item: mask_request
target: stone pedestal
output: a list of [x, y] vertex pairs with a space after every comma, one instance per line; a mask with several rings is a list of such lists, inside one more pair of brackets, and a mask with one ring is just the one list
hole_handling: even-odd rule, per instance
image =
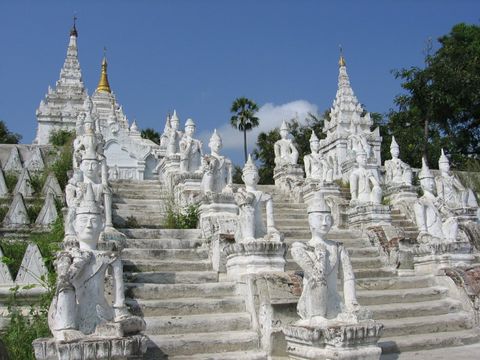
[[303, 199], [305, 203], [309, 203], [313, 197], [315, 193], [319, 192], [323, 194], [326, 199], [328, 195], [329, 196], [334, 196], [341, 197], [340, 187], [335, 183], [328, 183], [309, 179], [305, 179], [304, 185], [302, 190], [303, 194]]
[[227, 257], [227, 261], [226, 265], [228, 278], [234, 280], [240, 280], [244, 275], [253, 274], [275, 272], [284, 272], [286, 263], [285, 256], [287, 247], [285, 243], [279, 241], [257, 240], [249, 243], [237, 243], [226, 246], [224, 250]]
[[210, 243], [210, 255], [212, 260], [213, 270], [220, 272], [226, 272], [226, 257], [222, 249], [230, 243], [233, 243], [238, 220], [238, 207], [234, 199], [233, 193], [219, 194], [215, 193], [204, 195], [199, 209], [200, 217], [200, 228], [202, 231], [202, 237]]
[[301, 166], [297, 164], [293, 165], [289, 165], [279, 166], [275, 167], [274, 172], [273, 178], [276, 186], [280, 191], [293, 197], [296, 201], [300, 201], [302, 196], [301, 192], [304, 179], [303, 178], [304, 174]]
[[54, 338], [48, 338], [38, 339], [33, 342], [34, 353], [37, 360], [127, 360], [143, 359], [143, 356], [147, 349], [147, 344], [148, 338], [143, 335], [133, 335], [133, 336], [117, 338], [103, 338], [87, 337], [78, 341], [67, 343], [56, 342]]
[[415, 202], [417, 199], [417, 187], [413, 186], [405, 185], [394, 185], [392, 186], [387, 186], [384, 191], [383, 195], [386, 201], [394, 206], [398, 202]]
[[180, 154], [173, 154], [167, 156], [162, 159], [159, 165], [157, 170], [159, 174], [160, 178], [168, 187], [172, 187], [172, 176], [179, 173], [180, 167]]
[[172, 175], [171, 180], [171, 184], [174, 194], [175, 203], [179, 206], [183, 207], [197, 203], [200, 201], [201, 193], [201, 183], [203, 174], [199, 173], [182, 173]]
[[348, 222], [351, 227], [359, 229], [363, 231], [368, 228], [374, 226], [391, 225], [391, 213], [390, 206], [386, 205], [374, 204], [367, 203], [365, 204], [359, 204], [350, 208], [347, 212]]
[[377, 344], [382, 332], [383, 325], [370, 320], [356, 324], [334, 325], [319, 327], [298, 326], [296, 325], [287, 326], [283, 329], [287, 343], [287, 352], [290, 359], [329, 360], [376, 360], [380, 359], [381, 349]]
[[475, 257], [472, 253], [472, 246], [467, 242], [456, 242], [454, 243], [444, 243], [422, 244], [417, 247], [414, 251], [414, 268], [416, 273], [421, 274], [441, 274], [445, 268], [468, 268], [475, 261]]
[[[351, 159], [346, 160], [342, 163], [341, 164], [340, 168], [341, 174], [341, 178], [343, 182], [348, 183], [350, 180], [350, 175], [352, 171], [358, 167], [358, 164], [355, 158], [351, 158]], [[379, 164], [377, 164], [376, 159], [370, 158], [369, 158], [365, 167], [367, 170], [371, 170], [378, 171], [379, 168]]]

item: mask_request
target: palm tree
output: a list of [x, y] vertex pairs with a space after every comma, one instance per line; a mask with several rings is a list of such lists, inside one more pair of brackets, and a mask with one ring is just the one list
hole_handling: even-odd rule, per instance
[[235, 99], [231, 107], [230, 112], [233, 114], [230, 120], [232, 127], [244, 132], [244, 146], [245, 162], [247, 162], [248, 155], [247, 148], [247, 143], [246, 132], [253, 129], [259, 125], [259, 119], [255, 115], [259, 109], [257, 105], [254, 101], [244, 97], [239, 98]]

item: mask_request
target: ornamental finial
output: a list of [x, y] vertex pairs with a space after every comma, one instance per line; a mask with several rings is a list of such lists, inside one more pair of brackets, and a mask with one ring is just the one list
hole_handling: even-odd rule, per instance
[[343, 49], [342, 45], [339, 45], [340, 52], [339, 65], [341, 67], [342, 67], [346, 66], [346, 62], [343, 55]]
[[101, 75], [96, 91], [100, 92], [106, 92], [111, 93], [111, 91], [108, 79], [107, 70], [107, 66], [108, 66], [106, 58], [106, 47], [104, 47], [104, 56], [102, 62], [102, 66]]
[[73, 25], [70, 31], [70, 36], [73, 36], [78, 37], [78, 33], [76, 27], [76, 23], [77, 17], [78, 16], [74, 15], [73, 20]]

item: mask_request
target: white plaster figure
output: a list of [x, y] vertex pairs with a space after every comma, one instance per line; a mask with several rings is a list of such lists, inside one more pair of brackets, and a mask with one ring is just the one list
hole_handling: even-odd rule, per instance
[[[245, 184], [245, 188], [240, 188], [235, 195], [235, 199], [239, 208], [239, 225], [236, 236], [237, 242], [251, 242], [269, 235], [276, 237], [280, 236], [278, 231], [275, 227], [273, 212], [273, 203], [271, 195], [256, 189], [259, 179], [258, 170], [250, 155], [243, 169], [242, 178]], [[267, 228], [266, 230], [263, 221], [263, 206], [266, 210], [266, 218]]]
[[[354, 313], [360, 309], [356, 296], [355, 287], [355, 277], [348, 253], [343, 244], [331, 240], [327, 240], [326, 237], [333, 223], [330, 208], [326, 203], [322, 194], [317, 192], [308, 208], [308, 217], [312, 238], [307, 243], [301, 242], [293, 243], [291, 251], [293, 259], [297, 262], [304, 271], [303, 286], [303, 291], [297, 306], [297, 310], [302, 320], [296, 324], [301, 325], [325, 325], [332, 320], [356, 322], [356, 317]], [[343, 274], [343, 301], [337, 289], [337, 283], [340, 270]]]
[[[422, 158], [422, 169], [418, 175], [423, 192], [423, 196], [418, 199], [414, 206], [415, 215], [416, 219], [416, 223], [419, 229], [419, 234], [418, 238], [420, 242], [430, 242], [432, 237], [434, 242], [456, 242], [458, 231], [458, 223], [451, 212], [445, 207], [441, 205], [441, 201], [434, 195], [435, 189], [435, 183], [434, 178], [427, 165], [425, 158]], [[443, 213], [439, 210], [442, 209]]]
[[211, 193], [232, 192], [232, 164], [230, 160], [224, 156], [220, 155], [220, 151], [222, 147], [222, 140], [215, 128], [213, 135], [210, 137], [209, 146], [212, 154], [203, 156], [203, 169], [204, 173], [201, 186], [204, 193]]
[[460, 181], [450, 170], [450, 166], [448, 158], [445, 155], [442, 148], [438, 164], [439, 165], [440, 175], [435, 178], [436, 188], [438, 197], [448, 208], [453, 209], [474, 208], [478, 208], [478, 204], [472, 190], [465, 187]]
[[356, 156], [356, 160], [359, 168], [354, 169], [350, 175], [350, 182], [351, 204], [354, 205], [364, 203], [381, 204], [382, 196], [382, 192], [379, 180], [378, 175], [375, 171], [366, 169], [367, 159], [366, 153], [362, 151], [357, 151]]
[[200, 170], [202, 154], [202, 145], [201, 141], [193, 138], [193, 136], [195, 133], [195, 125], [192, 119], [187, 119], [185, 126], [185, 133], [181, 139], [179, 143], [180, 153], [180, 172], [195, 172]]
[[385, 178], [385, 183], [388, 185], [403, 185], [412, 186], [412, 171], [410, 166], [401, 160], [399, 158], [399, 146], [395, 140], [394, 136], [392, 136], [392, 140], [390, 148], [390, 152], [392, 156], [392, 160], [386, 160], [384, 164], [386, 173]]
[[312, 129], [312, 134], [310, 138], [310, 146], [311, 154], [305, 155], [304, 160], [306, 179], [316, 180], [322, 182], [333, 182], [333, 168], [328, 162], [324, 156], [319, 152], [320, 148], [320, 143], [318, 138]]
[[285, 121], [283, 121], [280, 130], [281, 139], [274, 143], [275, 158], [275, 162], [276, 166], [293, 165], [297, 164], [298, 156], [298, 152], [292, 140], [288, 138], [289, 133], [287, 125]]
[[180, 121], [177, 115], [176, 110], [174, 110], [173, 114], [170, 119], [169, 124], [170, 124], [168, 136], [167, 155], [170, 155], [179, 153], [179, 143], [184, 133], [179, 130], [180, 125]]

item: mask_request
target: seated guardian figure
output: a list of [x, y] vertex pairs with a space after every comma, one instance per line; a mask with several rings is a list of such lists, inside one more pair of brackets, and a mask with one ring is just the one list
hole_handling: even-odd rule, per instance
[[465, 187], [460, 181], [450, 170], [449, 160], [445, 155], [442, 148], [438, 164], [439, 165], [440, 175], [436, 176], [435, 181], [438, 197], [448, 208], [452, 209], [478, 208], [478, 204], [472, 190]]
[[222, 148], [222, 140], [215, 128], [213, 135], [210, 137], [209, 146], [211, 150], [211, 155], [204, 155], [203, 160], [203, 169], [204, 173], [201, 185], [202, 189], [205, 194], [212, 193], [232, 192], [232, 164], [230, 160], [224, 156], [220, 155], [220, 151]]
[[[245, 188], [240, 188], [235, 195], [235, 199], [239, 208], [239, 224], [235, 238], [240, 242], [252, 242], [259, 238], [270, 237], [274, 240], [280, 240], [280, 234], [275, 227], [273, 211], [273, 203], [271, 195], [256, 189], [259, 179], [258, 170], [250, 155], [243, 169], [242, 178], [245, 184]], [[266, 221], [267, 229], [265, 229], [263, 218], [263, 207], [266, 211]]]
[[422, 158], [422, 168], [418, 176], [420, 181], [421, 187], [423, 191], [423, 196], [418, 199], [414, 206], [415, 215], [416, 219], [416, 223], [419, 229], [419, 241], [424, 243], [432, 241], [437, 242], [455, 242], [458, 234], [458, 224], [452, 213], [445, 207], [441, 205], [441, 201], [435, 195], [435, 183], [434, 178], [426, 162], [425, 158]]
[[[314, 326], [326, 324], [329, 320], [348, 321], [356, 322], [357, 319], [355, 313], [360, 310], [355, 291], [355, 277], [348, 253], [342, 243], [326, 239], [326, 237], [333, 223], [330, 207], [326, 203], [322, 194], [317, 192], [308, 208], [308, 217], [312, 238], [307, 243], [301, 242], [292, 243], [291, 253], [293, 258], [304, 271], [303, 290], [297, 306], [297, 311], [301, 318], [297, 325], [307, 325]], [[337, 289], [337, 283], [340, 271], [343, 275], [343, 300]]]
[[297, 164], [299, 154], [292, 140], [288, 138], [289, 133], [287, 125], [285, 121], [283, 121], [280, 130], [281, 139], [275, 142], [274, 146], [275, 158], [275, 162], [276, 166], [295, 165]]
[[312, 129], [312, 134], [310, 138], [310, 146], [311, 154], [305, 155], [304, 160], [306, 179], [310, 179], [315, 181], [326, 182], [333, 182], [333, 169], [323, 156], [319, 153], [320, 147], [320, 143], [318, 138]]
[[350, 179], [351, 205], [356, 205], [364, 203], [381, 204], [382, 197], [382, 193], [377, 171], [366, 169], [367, 159], [367, 154], [361, 150], [356, 151], [356, 159], [358, 167], [351, 172]]
[[385, 183], [390, 186], [403, 185], [412, 186], [412, 171], [410, 166], [401, 160], [399, 158], [399, 146], [395, 140], [394, 136], [392, 136], [392, 140], [390, 148], [390, 152], [392, 156], [392, 160], [387, 160], [384, 164], [386, 173], [385, 176]]
[[195, 124], [192, 119], [187, 119], [185, 126], [185, 132], [181, 139], [179, 143], [180, 155], [180, 172], [195, 172], [200, 170], [202, 153], [202, 142], [192, 137], [195, 133]]

